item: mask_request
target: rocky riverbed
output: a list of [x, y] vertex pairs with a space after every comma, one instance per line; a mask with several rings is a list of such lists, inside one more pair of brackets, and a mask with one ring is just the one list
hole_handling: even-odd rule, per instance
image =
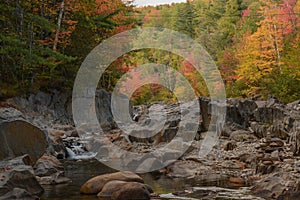
[[[228, 99], [226, 106], [227, 110], [225, 127], [223, 128], [218, 142], [204, 159], [199, 157], [199, 149], [207, 132], [209, 123], [212, 117], [211, 109], [212, 103], [210, 99], [202, 97], [198, 100], [201, 110], [201, 115], [196, 136], [187, 152], [174, 162], [154, 173], [160, 177], [165, 177], [164, 180], [181, 180], [181, 183], [190, 183], [177, 191], [173, 190], [165, 191], [155, 190], [154, 184], [148, 183], [144, 176], [145, 183], [151, 185], [157, 195], [151, 198], [180, 199], [293, 199], [300, 199], [300, 101], [285, 105], [272, 97], [267, 101], [261, 101], [249, 99]], [[0, 115], [0, 139], [1, 145], [0, 162], [0, 199], [38, 199], [44, 191], [49, 189], [48, 185], [70, 184], [74, 176], [65, 176], [65, 160], [69, 158], [82, 159], [95, 157], [97, 152], [87, 152], [88, 146], [73, 125], [71, 111], [71, 98], [67, 95], [54, 91], [50, 93], [40, 93], [24, 98], [20, 97], [1, 102]], [[148, 139], [140, 139], [136, 137], [127, 136], [119, 129], [114, 120], [110, 108], [110, 94], [104, 91], [97, 91], [96, 107], [98, 119], [110, 142], [130, 152], [143, 153], [150, 152], [173, 140], [180, 125], [181, 115], [179, 103], [168, 105], [160, 103], [135, 107], [131, 109], [131, 115], [138, 124], [149, 124], [149, 110], [155, 113], [165, 109], [167, 116], [167, 121], [160, 132]], [[145, 159], [144, 162], [151, 167], [155, 162]], [[89, 174], [95, 176], [101, 174], [96, 172]], [[222, 181], [226, 184], [216, 184]], [[192, 111], [192, 107], [186, 106]], [[152, 183], [153, 179], [147, 179]]]

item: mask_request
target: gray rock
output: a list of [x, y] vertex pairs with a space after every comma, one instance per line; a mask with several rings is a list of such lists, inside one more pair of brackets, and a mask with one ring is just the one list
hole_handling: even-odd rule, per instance
[[18, 110], [14, 108], [0, 108], [0, 122], [5, 121], [9, 121], [19, 119], [25, 119], [25, 116]]
[[37, 162], [34, 167], [34, 171], [35, 175], [40, 177], [47, 176], [54, 174], [58, 172], [63, 171], [64, 168], [63, 167], [59, 160], [53, 156], [45, 156], [44, 154], [44, 156], [40, 158]]
[[19, 188], [14, 188], [12, 189], [14, 190], [10, 191], [2, 196], [0, 196], [0, 200], [39, 200], [40, 198], [27, 192], [26, 190]]
[[255, 136], [250, 133], [249, 131], [242, 130], [238, 130], [233, 132], [232, 132], [230, 136], [230, 139], [238, 142], [241, 141], [246, 141], [250, 139], [255, 139]]
[[0, 181], [0, 187], [2, 191], [6, 191], [7, 192], [11, 191], [15, 188], [20, 188], [25, 190], [29, 193], [33, 195], [37, 195], [41, 194], [44, 190], [43, 189], [38, 182], [34, 174], [32, 166], [26, 164], [27, 160], [26, 157], [20, 157], [9, 161], [2, 161], [0, 164], [0, 172], [1, 170], [0, 176], [2, 177]]

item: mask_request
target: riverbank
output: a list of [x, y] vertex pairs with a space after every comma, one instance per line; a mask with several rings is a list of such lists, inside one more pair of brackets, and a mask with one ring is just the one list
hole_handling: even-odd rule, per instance
[[[156, 171], [156, 175], [143, 175], [146, 183], [152, 186], [156, 193], [161, 194], [166, 198], [175, 198], [170, 193], [176, 196], [207, 199], [219, 198], [228, 199], [252, 199], [256, 198], [269, 199], [299, 199], [300, 145], [300, 101], [286, 105], [274, 99], [264, 101], [228, 99], [227, 103], [226, 124], [221, 133], [219, 141], [205, 158], [199, 158], [199, 149], [205, 136], [211, 116], [210, 108], [211, 102], [208, 98], [202, 97], [198, 101], [201, 109], [201, 117], [198, 130], [194, 140], [186, 153], [160, 170]], [[3, 133], [7, 134], [5, 137], [8, 147], [2, 146], [7, 154], [2, 155], [1, 175], [13, 174], [14, 170], [10, 161], [13, 157], [22, 156], [29, 154], [31, 161], [27, 163], [23, 159], [20, 164], [37, 186], [41, 184], [45, 189], [41, 199], [64, 199], [74, 195], [74, 198], [88, 198], [79, 194], [80, 186], [89, 178], [100, 174], [114, 171], [103, 166], [100, 162], [93, 160], [78, 161], [93, 156], [95, 152], [87, 152], [88, 146], [82, 139], [72, 123], [70, 96], [56, 92], [50, 93], [39, 93], [26, 98], [19, 97], [1, 103], [0, 116]], [[129, 152], [144, 153], [150, 152], [166, 144], [174, 138], [180, 122], [180, 110], [178, 104], [167, 105], [159, 103], [132, 108], [132, 114], [139, 125], [149, 122], [148, 110], [159, 113], [160, 110], [165, 110], [167, 114], [167, 120], [162, 130], [152, 138], [144, 140], [133, 137], [126, 137], [112, 119], [112, 114], [110, 108], [110, 94], [104, 91], [98, 91], [96, 105], [99, 112], [97, 116], [109, 139], [112, 143]], [[11, 192], [14, 196], [15, 189], [20, 187], [26, 190], [22, 194], [36, 198], [42, 191], [31, 194], [26, 191], [27, 185], [17, 184], [7, 184], [10, 179], [1, 179], [1, 195]], [[38, 143], [46, 143], [38, 148], [31, 148], [31, 138], [40, 138]], [[109, 158], [102, 156], [110, 151], [104, 147], [99, 160], [104, 162]], [[143, 158], [139, 163], [145, 163], [150, 167], [156, 163]], [[25, 135], [24, 139], [19, 141], [19, 145], [14, 145], [20, 138], [18, 134]], [[32, 136], [27, 135], [31, 130], [35, 130]], [[72, 157], [77, 159], [71, 161], [65, 160]], [[22, 181], [26, 182], [29, 177], [23, 177]], [[7, 128], [6, 123], [9, 123], [11, 128]], [[193, 109], [187, 106], [189, 111]], [[4, 140], [0, 138], [4, 145]]]

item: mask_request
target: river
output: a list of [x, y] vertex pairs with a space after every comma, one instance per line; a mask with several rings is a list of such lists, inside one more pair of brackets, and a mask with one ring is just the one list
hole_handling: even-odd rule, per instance
[[[41, 199], [44, 200], [78, 200], [95, 200], [98, 198], [96, 196], [92, 196], [82, 195], [79, 192], [80, 188], [86, 181], [92, 177], [103, 174], [115, 172], [116, 171], [104, 165], [100, 162], [96, 160], [66, 160], [63, 162], [65, 169], [65, 175], [73, 181], [71, 183], [59, 185], [48, 185], [44, 186], [45, 191]], [[235, 190], [230, 189], [238, 189], [237, 187], [231, 186], [228, 180], [216, 180], [209, 182], [203, 182], [203, 180], [192, 178], [194, 179], [172, 179], [164, 175], [153, 173], [141, 174], [144, 179], [146, 183], [152, 187], [156, 193], [161, 194], [168, 194], [173, 193], [184, 196], [199, 199], [206, 196], [211, 192], [214, 191], [214, 192], [223, 190], [233, 194]]]

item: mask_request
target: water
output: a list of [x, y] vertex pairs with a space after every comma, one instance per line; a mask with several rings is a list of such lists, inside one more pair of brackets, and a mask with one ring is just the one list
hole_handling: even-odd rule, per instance
[[[95, 200], [98, 198], [95, 196], [91, 196], [81, 195], [79, 192], [81, 186], [89, 179], [98, 175], [116, 172], [116, 171], [104, 165], [96, 160], [67, 160], [63, 162], [65, 169], [65, 175], [70, 178], [73, 182], [67, 184], [57, 185], [43, 186], [45, 190], [44, 195], [40, 198], [43, 200], [76, 200], [76, 199], [83, 200]], [[229, 184], [229, 182], [227, 179], [210, 181], [210, 182], [205, 181], [197, 179], [171, 179], [163, 175], [151, 173], [140, 175], [145, 179], [145, 183], [149, 184], [153, 188], [156, 193], [163, 194], [175, 193], [180, 196], [186, 196], [193, 197], [198, 199], [206, 195], [210, 192], [204, 188], [211, 186], [215, 186], [223, 188], [236, 188]], [[196, 192], [187, 195], [188, 191], [196, 190], [198, 186], [198, 189]], [[199, 187], [204, 187], [202, 190]]]

